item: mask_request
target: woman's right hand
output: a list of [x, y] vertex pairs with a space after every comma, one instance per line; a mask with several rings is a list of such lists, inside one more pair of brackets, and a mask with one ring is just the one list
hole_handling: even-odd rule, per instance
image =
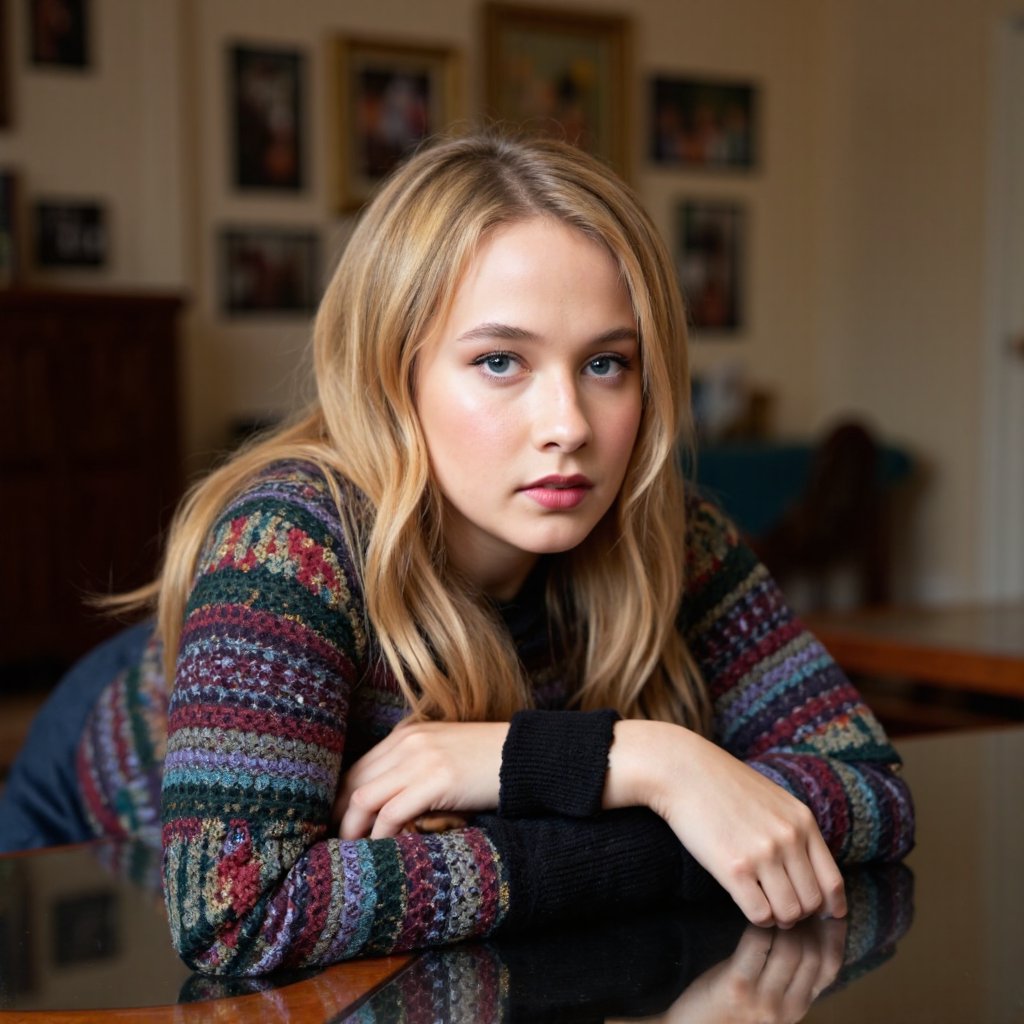
[[790, 927], [803, 918], [816, 914], [840, 918], [847, 912], [843, 880], [810, 810], [792, 795], [710, 741], [685, 728], [662, 722], [627, 720], [616, 723], [604, 794], [605, 808], [639, 805], [650, 807], [666, 821], [689, 852], [726, 889], [749, 920], [756, 925]]

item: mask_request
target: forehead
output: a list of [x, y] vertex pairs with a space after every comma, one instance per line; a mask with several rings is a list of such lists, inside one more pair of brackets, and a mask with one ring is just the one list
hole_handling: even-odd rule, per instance
[[580, 305], [592, 305], [595, 310], [621, 304], [630, 295], [618, 262], [606, 245], [578, 229], [552, 217], [540, 216], [498, 226], [484, 236], [467, 262], [452, 291], [449, 313], [480, 300], [514, 308], [518, 304], [535, 307], [573, 301]]

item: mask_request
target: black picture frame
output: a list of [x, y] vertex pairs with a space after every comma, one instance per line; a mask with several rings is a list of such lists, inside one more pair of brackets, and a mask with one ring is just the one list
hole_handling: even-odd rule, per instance
[[258, 48], [242, 45], [234, 45], [229, 48], [231, 113], [234, 143], [232, 181], [235, 188], [292, 192], [299, 192], [305, 184], [304, 92], [305, 88], [305, 57], [300, 51], [286, 49]]
[[655, 75], [650, 81], [650, 129], [648, 154], [651, 161], [661, 167], [751, 170], [759, 165], [759, 89], [751, 82], [717, 79]]
[[102, 203], [94, 201], [43, 200], [34, 203], [35, 241], [35, 263], [40, 268], [65, 268], [98, 269], [106, 267], [109, 261], [109, 237], [106, 210]]
[[53, 964], [62, 967], [117, 958], [121, 945], [118, 894], [110, 889], [66, 897], [53, 904]]
[[232, 316], [278, 314], [287, 315], [306, 315], [315, 311], [319, 300], [319, 238], [314, 230], [271, 227], [227, 227], [220, 232], [221, 303], [224, 314]]
[[745, 204], [727, 200], [685, 199], [677, 204], [674, 253], [679, 283], [684, 298], [688, 319], [700, 338], [733, 336], [746, 325], [746, 269], [748, 217]]
[[27, 0], [29, 44], [29, 54], [32, 65], [39, 67], [59, 67], [73, 69], [88, 69], [91, 65], [91, 19], [90, 0]]

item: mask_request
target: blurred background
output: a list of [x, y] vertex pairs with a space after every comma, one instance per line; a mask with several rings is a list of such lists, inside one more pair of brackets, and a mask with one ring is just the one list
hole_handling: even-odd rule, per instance
[[[315, 303], [367, 194], [418, 135], [486, 116], [530, 121], [572, 136], [613, 163], [635, 187], [672, 251], [690, 307], [699, 444], [694, 471], [785, 576], [802, 523], [836, 516], [857, 548], [837, 579], [786, 582], [801, 608], [883, 603], [941, 605], [1024, 596], [1024, 319], [1019, 282], [1024, 278], [1024, 29], [1012, 0], [601, 0], [520, 6], [453, 0], [0, 0], [0, 476], [3, 544], [0, 685], [8, 695], [53, 674], [112, 626], [80, 610], [83, 593], [145, 581], [156, 561], [158, 533], [182, 488], [254, 428], [285, 416], [309, 396], [306, 350]], [[868, 501], [821, 513], [813, 502], [840, 492]]]

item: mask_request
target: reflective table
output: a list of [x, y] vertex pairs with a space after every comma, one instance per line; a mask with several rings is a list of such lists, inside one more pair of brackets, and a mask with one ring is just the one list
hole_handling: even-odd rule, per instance
[[62, 1022], [99, 1020], [194, 1021], [468, 1022], [645, 1020], [703, 1022], [736, 1020], [834, 1022], [876, 1021], [1024, 1024], [1024, 729], [909, 739], [899, 744], [918, 811], [918, 845], [904, 864], [849, 872], [850, 915], [845, 922], [808, 921], [789, 932], [752, 928], [727, 902], [413, 956], [360, 960], [315, 972], [249, 980], [214, 979], [191, 974], [171, 951], [158, 886], [158, 855], [142, 846], [101, 843], [0, 858], [0, 1021]]

